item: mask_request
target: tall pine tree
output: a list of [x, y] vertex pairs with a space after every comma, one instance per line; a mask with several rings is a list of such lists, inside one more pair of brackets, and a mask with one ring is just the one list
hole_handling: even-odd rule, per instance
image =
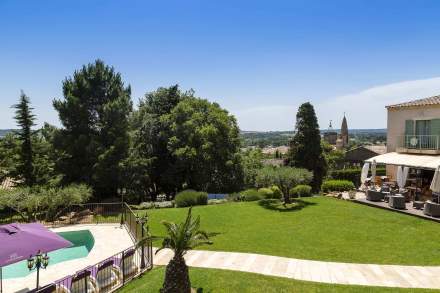
[[318, 192], [319, 191], [324, 177], [327, 171], [327, 166], [321, 145], [321, 138], [316, 115], [312, 104], [308, 102], [301, 105], [298, 110], [296, 117], [295, 135], [294, 136], [290, 143], [290, 148], [286, 162], [288, 165], [303, 168], [313, 172], [313, 179], [311, 184], [314, 192]]
[[18, 177], [23, 180], [23, 184], [28, 186], [32, 186], [35, 182], [33, 161], [32, 132], [32, 126], [34, 126], [35, 117], [32, 113], [33, 108], [30, 107], [29, 97], [25, 95], [22, 90], [18, 104], [11, 106], [16, 109], [14, 118], [20, 128], [20, 129], [17, 133], [19, 140], [21, 144], [20, 161], [17, 167], [15, 177]]
[[63, 82], [63, 100], [54, 100], [53, 104], [59, 115], [63, 128], [57, 132], [54, 138], [55, 148], [62, 154], [57, 163], [57, 168], [63, 175], [64, 183], [82, 182], [92, 186], [96, 196], [101, 198], [115, 196], [121, 184], [122, 163], [127, 156], [129, 147], [128, 124], [129, 116], [132, 110], [131, 91], [130, 86], [125, 86], [120, 74], [115, 72], [114, 68], [106, 65], [100, 59], [83, 67]]

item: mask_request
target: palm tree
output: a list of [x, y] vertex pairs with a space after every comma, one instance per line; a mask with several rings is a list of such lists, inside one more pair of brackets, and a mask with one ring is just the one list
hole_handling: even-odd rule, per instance
[[193, 219], [191, 214], [192, 208], [189, 208], [186, 219], [184, 222], [177, 224], [172, 222], [164, 221], [160, 222], [166, 227], [167, 235], [163, 239], [162, 246], [156, 251], [156, 255], [161, 250], [165, 248], [173, 249], [174, 253], [174, 256], [168, 264], [166, 268], [165, 277], [161, 292], [166, 293], [187, 293], [191, 292], [191, 285], [189, 277], [188, 268], [185, 262], [184, 257], [187, 251], [204, 244], [213, 244], [209, 239], [210, 234], [200, 230], [200, 215], [195, 219]]

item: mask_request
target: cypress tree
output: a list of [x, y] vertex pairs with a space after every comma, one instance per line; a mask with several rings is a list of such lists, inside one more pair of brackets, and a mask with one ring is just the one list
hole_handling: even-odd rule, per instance
[[32, 132], [31, 128], [35, 125], [35, 117], [32, 113], [33, 108], [30, 107], [30, 102], [29, 97], [26, 96], [22, 90], [19, 100], [18, 104], [11, 106], [16, 109], [14, 118], [20, 128], [17, 132], [18, 138], [21, 144], [20, 162], [17, 167], [17, 177], [20, 177], [25, 185], [31, 186], [35, 183], [34, 172], [33, 159], [32, 136]]
[[321, 138], [316, 115], [312, 104], [308, 102], [301, 105], [298, 110], [296, 117], [295, 135], [294, 136], [290, 143], [290, 149], [286, 163], [291, 166], [303, 168], [313, 172], [313, 179], [311, 183], [314, 192], [319, 192], [322, 181], [327, 171], [327, 166], [321, 145]]

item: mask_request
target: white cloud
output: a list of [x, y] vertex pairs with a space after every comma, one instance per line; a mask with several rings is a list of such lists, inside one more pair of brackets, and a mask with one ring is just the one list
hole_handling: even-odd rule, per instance
[[360, 92], [329, 99], [316, 105], [316, 110], [321, 127], [326, 128], [330, 119], [334, 120], [334, 127], [339, 129], [343, 113], [346, 112], [349, 128], [386, 128], [386, 111], [385, 106], [388, 105], [431, 96], [440, 94], [440, 77], [430, 78], [430, 79], [406, 81], [374, 87]]
[[[386, 110], [384, 106], [414, 99], [427, 97], [440, 94], [440, 77], [434, 77], [429, 79], [406, 81], [373, 87], [360, 92], [326, 99], [317, 103], [313, 102], [319, 121], [320, 127], [324, 129], [328, 126], [329, 120], [333, 120], [333, 126], [339, 129], [343, 114], [345, 111], [348, 121], [349, 128], [386, 128]], [[235, 111], [231, 111], [236, 115], [241, 129], [246, 130], [257, 130], [261, 131], [274, 130], [286, 130], [293, 129], [298, 105], [287, 105], [263, 106]]]

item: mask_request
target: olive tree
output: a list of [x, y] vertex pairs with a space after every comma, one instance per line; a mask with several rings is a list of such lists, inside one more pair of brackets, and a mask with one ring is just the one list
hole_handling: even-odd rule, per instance
[[312, 180], [313, 176], [312, 172], [305, 169], [300, 168], [284, 167], [278, 167], [266, 166], [258, 171], [256, 178], [256, 185], [259, 187], [266, 187], [274, 185], [278, 187], [282, 191], [284, 199], [284, 203], [290, 203], [290, 195], [289, 190], [299, 184], [307, 184]]

